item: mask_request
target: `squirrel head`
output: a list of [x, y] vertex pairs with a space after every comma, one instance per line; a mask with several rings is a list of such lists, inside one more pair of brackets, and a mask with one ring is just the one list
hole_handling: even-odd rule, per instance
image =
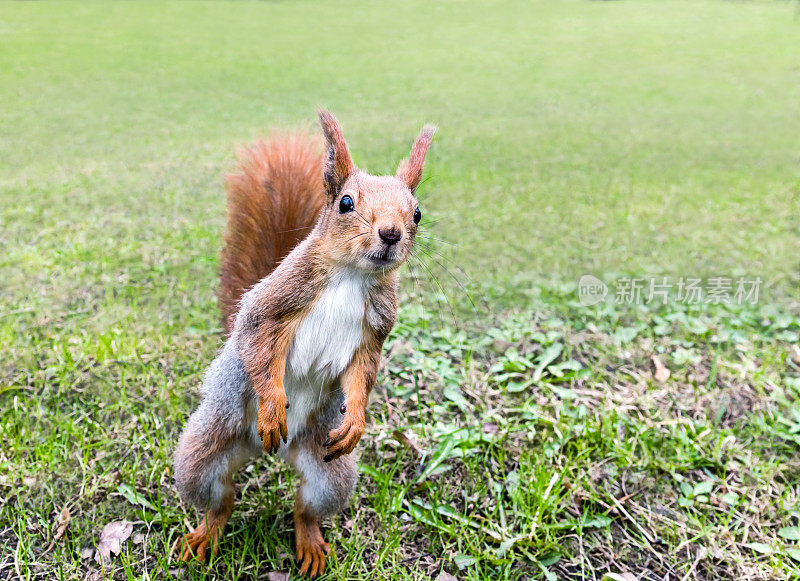
[[350, 155], [339, 123], [330, 112], [323, 110], [318, 113], [325, 140], [327, 154], [324, 165], [323, 180], [326, 193], [326, 203], [320, 219], [322, 235], [327, 252], [337, 264], [369, 271], [383, 271], [396, 269], [406, 260], [412, 250], [421, 214], [415, 192], [421, 180], [425, 157], [435, 130], [433, 125], [425, 125], [412, 147], [409, 158], [401, 162], [395, 176], [376, 176], [368, 174], [356, 168]]

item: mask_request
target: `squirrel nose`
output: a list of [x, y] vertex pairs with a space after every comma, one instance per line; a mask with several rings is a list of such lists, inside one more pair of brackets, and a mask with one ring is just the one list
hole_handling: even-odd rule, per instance
[[383, 242], [390, 246], [396, 244], [402, 237], [402, 231], [393, 225], [391, 226], [383, 226], [379, 228], [378, 232], [379, 236]]

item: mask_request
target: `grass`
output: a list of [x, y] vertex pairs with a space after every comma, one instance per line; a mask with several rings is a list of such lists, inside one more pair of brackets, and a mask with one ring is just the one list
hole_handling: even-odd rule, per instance
[[[361, 483], [351, 508], [326, 527], [336, 553], [329, 578], [422, 579], [449, 573], [460, 579], [591, 578], [632, 573], [640, 579], [795, 578], [800, 576], [799, 518], [800, 372], [798, 289], [798, 62], [796, 6], [785, 3], [748, 2], [380, 3], [17, 3], [0, 6], [0, 160], [0, 579], [268, 578], [269, 573], [297, 571], [291, 557], [292, 475], [266, 458], [240, 474], [238, 506], [217, 562], [178, 569], [164, 551], [196, 518], [180, 504], [172, 485], [171, 454], [182, 424], [197, 401], [198, 380], [221, 342], [214, 292], [223, 208], [220, 176], [231, 167], [235, 146], [272, 127], [307, 123], [317, 105], [328, 105], [341, 119], [357, 163], [374, 171], [392, 171], [424, 120], [440, 124], [421, 197], [436, 240], [427, 258], [443, 289], [421, 269], [406, 276], [400, 321], [390, 341], [361, 449]], [[577, 277], [587, 272], [610, 281], [621, 276], [759, 276], [766, 282], [756, 306], [581, 306], [574, 291]], [[105, 523], [132, 520], [133, 534], [104, 571], [91, 557]], [[654, 377], [653, 356], [672, 371], [666, 382]], [[435, 263], [445, 260], [465, 290]], [[70, 518], [59, 535], [59, 517], [66, 507]]]

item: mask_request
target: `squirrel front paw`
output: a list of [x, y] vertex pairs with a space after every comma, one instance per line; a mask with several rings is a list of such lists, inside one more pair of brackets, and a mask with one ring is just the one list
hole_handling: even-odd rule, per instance
[[322, 459], [326, 462], [329, 462], [343, 455], [352, 453], [363, 434], [365, 426], [365, 421], [363, 412], [359, 413], [351, 413], [347, 412], [340, 427], [330, 432], [329, 437], [324, 445], [327, 449], [327, 455]]
[[258, 436], [262, 439], [263, 450], [267, 453], [275, 453], [280, 447], [280, 443], [281, 437], [285, 443], [288, 435], [286, 410], [288, 406], [285, 394], [281, 393], [276, 396], [260, 398], [260, 403], [258, 412], [257, 429]]

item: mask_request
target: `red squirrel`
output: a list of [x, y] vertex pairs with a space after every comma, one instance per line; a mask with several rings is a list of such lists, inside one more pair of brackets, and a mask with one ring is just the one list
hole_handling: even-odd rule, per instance
[[255, 144], [241, 154], [240, 172], [228, 177], [227, 227], [222, 259], [219, 299], [227, 340], [203, 378], [203, 401], [187, 421], [174, 457], [175, 484], [184, 500], [207, 512], [197, 527], [176, 545], [181, 561], [217, 553], [220, 537], [234, 507], [233, 474], [249, 459], [262, 451], [280, 456], [296, 469], [300, 478], [294, 509], [296, 552], [301, 574], [321, 575], [330, 546], [322, 538], [319, 520], [344, 509], [356, 485], [357, 473], [353, 452], [363, 433], [368, 396], [375, 383], [383, 344], [396, 320], [398, 269], [411, 253], [421, 215], [415, 193], [435, 128], [426, 124], [394, 176], [373, 176], [355, 167], [338, 121], [329, 111], [318, 112], [324, 139], [324, 155], [310, 136], [293, 135]]

